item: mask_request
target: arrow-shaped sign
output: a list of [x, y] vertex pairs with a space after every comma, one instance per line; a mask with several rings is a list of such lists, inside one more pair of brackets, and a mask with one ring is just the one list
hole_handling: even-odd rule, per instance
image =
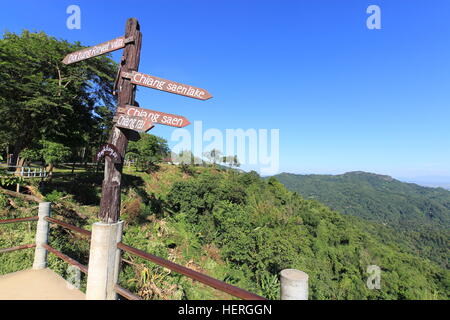
[[152, 122], [149, 119], [140, 117], [130, 116], [129, 116], [125, 114], [118, 114], [114, 117], [113, 121], [116, 122], [116, 126], [122, 128], [124, 128], [134, 130], [140, 132], [146, 132], [153, 128], [154, 126]]
[[145, 74], [139, 72], [133, 71], [132, 73], [122, 72], [122, 77], [124, 78], [131, 79], [131, 83], [163, 91], [197, 99], [202, 100], [206, 100], [212, 98], [212, 96], [209, 92], [204, 89], [198, 88], [192, 86], [179, 83], [157, 77]]
[[128, 105], [125, 107], [120, 107], [116, 110], [118, 114], [124, 114], [131, 117], [136, 117], [147, 120], [152, 123], [156, 123], [171, 126], [180, 128], [188, 125], [191, 123], [185, 117], [177, 115], [151, 110], [133, 106]]
[[118, 38], [102, 43], [101, 44], [84, 49], [69, 54], [61, 61], [65, 64], [69, 64], [81, 61], [113, 51], [118, 50], [124, 48], [126, 44], [133, 41], [132, 37], [126, 39], [123, 36]]

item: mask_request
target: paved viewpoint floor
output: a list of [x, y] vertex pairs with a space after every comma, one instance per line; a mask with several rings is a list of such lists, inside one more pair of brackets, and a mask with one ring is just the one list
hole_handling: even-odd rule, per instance
[[41, 270], [26, 270], [0, 276], [0, 300], [85, 300], [85, 294], [76, 289], [70, 289], [66, 280], [49, 269], [43, 269]]

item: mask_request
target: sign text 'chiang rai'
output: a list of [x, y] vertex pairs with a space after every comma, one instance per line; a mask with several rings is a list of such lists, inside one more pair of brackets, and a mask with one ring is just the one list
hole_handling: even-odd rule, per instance
[[132, 116], [130, 116], [126, 114], [116, 114], [116, 115], [113, 119], [114, 122], [117, 127], [124, 128], [140, 132], [146, 132], [153, 128], [154, 126], [152, 122], [149, 119], [140, 117]]

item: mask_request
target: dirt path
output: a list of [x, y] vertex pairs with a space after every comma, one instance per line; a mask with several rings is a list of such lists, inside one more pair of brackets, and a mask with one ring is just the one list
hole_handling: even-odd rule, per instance
[[70, 289], [67, 282], [61, 277], [49, 269], [45, 269], [41, 270], [26, 270], [0, 276], [0, 300], [85, 300], [85, 295], [81, 291], [74, 289]]

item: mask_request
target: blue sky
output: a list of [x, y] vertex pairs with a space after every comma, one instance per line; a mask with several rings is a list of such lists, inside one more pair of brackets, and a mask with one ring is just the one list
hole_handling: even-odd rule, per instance
[[[280, 172], [337, 174], [356, 169], [385, 174], [404, 179], [420, 177], [450, 177], [450, 41], [450, 2], [446, 0], [421, 1], [413, 0], [380, 1], [351, 0], [265, 1], [261, 0], [167, 1], [7, 1], [3, 1], [0, 16], [0, 29], [16, 32], [27, 29], [45, 32], [58, 38], [94, 45], [123, 35], [125, 22], [128, 17], [138, 17], [144, 37], [139, 71], [157, 76], [207, 89], [215, 97], [207, 101], [200, 101], [145, 88], [139, 88], [137, 99], [142, 107], [186, 116], [190, 121], [202, 120], [204, 129], [276, 129], [280, 130]], [[69, 30], [66, 26], [66, 8], [73, 3], [81, 7], [81, 30]], [[366, 8], [373, 4], [380, 6], [382, 30], [369, 30], [366, 26]], [[173, 128], [158, 125], [151, 133], [170, 139]], [[119, 50], [113, 55], [117, 62], [121, 54]]]

